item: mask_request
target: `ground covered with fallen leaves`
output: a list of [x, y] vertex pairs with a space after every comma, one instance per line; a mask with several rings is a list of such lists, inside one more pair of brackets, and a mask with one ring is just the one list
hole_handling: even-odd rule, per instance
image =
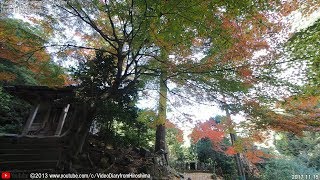
[[160, 162], [161, 156], [158, 154], [153, 153], [144, 148], [138, 147], [115, 147], [102, 141], [98, 140], [93, 137], [90, 137], [88, 142], [85, 147], [83, 152], [79, 158], [76, 162], [73, 167], [76, 172], [80, 172], [82, 173], [86, 172], [90, 173], [94, 172], [107, 173], [121, 173], [125, 174], [129, 173], [142, 174], [150, 174], [153, 179], [174, 179], [174, 177], [178, 177], [180, 174], [173, 169]]

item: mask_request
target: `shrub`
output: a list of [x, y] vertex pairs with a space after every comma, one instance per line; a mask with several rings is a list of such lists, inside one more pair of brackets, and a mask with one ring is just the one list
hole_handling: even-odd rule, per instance
[[315, 169], [311, 168], [309, 168], [301, 161], [297, 159], [272, 159], [267, 162], [267, 164], [264, 169], [262, 175], [262, 179], [267, 179], [265, 180], [272, 179], [276, 180], [289, 179], [296, 179], [292, 177], [295, 175], [314, 175], [317, 173]]

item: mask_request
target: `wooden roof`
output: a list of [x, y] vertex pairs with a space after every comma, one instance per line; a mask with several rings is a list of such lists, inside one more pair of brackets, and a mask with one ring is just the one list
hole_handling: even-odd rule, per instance
[[59, 87], [37, 86], [15, 85], [17, 86], [5, 86], [4, 89], [9, 93], [14, 96], [18, 97], [24, 100], [32, 103], [47, 102], [53, 102], [53, 101], [67, 98], [71, 98], [75, 96], [75, 87], [73, 86]]

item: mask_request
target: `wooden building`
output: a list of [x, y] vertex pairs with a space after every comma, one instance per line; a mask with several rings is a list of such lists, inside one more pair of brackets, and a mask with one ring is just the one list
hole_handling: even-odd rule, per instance
[[81, 119], [75, 114], [79, 114], [79, 110], [76, 110], [78, 106], [74, 102], [75, 91], [74, 87], [52, 88], [41, 86], [9, 86], [4, 88], [7, 92], [28, 102], [33, 106], [28, 117], [21, 133], [19, 134], [2, 134], [0, 137], [0, 170], [11, 170], [38, 169], [54, 169], [58, 167], [63, 157], [63, 152], [71, 145], [67, 138], [72, 126], [73, 122]]
[[70, 105], [74, 96], [74, 87], [55, 88], [51, 88], [44, 86], [9, 86], [4, 89], [11, 94], [24, 100], [28, 102], [33, 106], [25, 125], [21, 134], [23, 136], [29, 135], [30, 136], [61, 136], [65, 132], [68, 127], [68, 123], [70, 123], [70, 119], [75, 108]]

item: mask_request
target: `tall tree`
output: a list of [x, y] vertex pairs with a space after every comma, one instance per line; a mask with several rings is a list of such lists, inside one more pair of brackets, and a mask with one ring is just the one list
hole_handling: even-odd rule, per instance
[[[175, 82], [184, 87], [190, 88], [189, 92], [199, 88], [204, 91], [206, 85], [214, 87], [216, 91], [222, 91], [221, 88], [230, 88], [224, 91], [232, 90], [231, 86], [238, 87], [250, 86], [251, 74], [249, 63], [245, 64], [246, 59], [252, 56], [254, 50], [267, 48], [267, 44], [263, 39], [263, 34], [267, 31], [269, 24], [268, 20], [264, 14], [260, 11], [267, 7], [265, 3], [258, 4], [257, 8], [243, 8], [251, 2], [235, 5], [231, 2], [215, 3], [207, 1], [191, 2], [178, 2], [180, 3], [166, 1], [168, 2], [151, 3], [150, 7], [151, 25], [151, 35], [152, 41], [156, 44], [160, 51], [175, 56], [172, 60], [159, 58], [157, 59], [160, 63], [167, 64], [168, 70], [168, 74], [167, 81]], [[226, 83], [223, 75], [226, 71], [237, 72], [245, 77], [238, 81], [229, 80], [235, 84], [231, 85]], [[208, 56], [203, 60], [197, 62], [193, 56], [194, 53], [203, 53]], [[209, 85], [210, 79], [214, 82], [217, 78], [213, 76], [218, 73], [222, 73], [220, 79], [223, 83]], [[159, 71], [159, 68], [150, 66], [148, 70]], [[161, 97], [164, 91], [158, 95]], [[215, 86], [226, 86], [220, 88]], [[208, 10], [203, 11], [204, 7]], [[162, 64], [157, 66], [163, 67]], [[160, 83], [164, 82], [160, 79]], [[164, 141], [164, 139], [156, 142]], [[245, 78], [245, 83], [242, 82]], [[205, 86], [200, 85], [205, 83]], [[249, 21], [250, 25], [247, 25]], [[253, 26], [254, 28], [248, 27]]]
[[[167, 97], [168, 99], [167, 92], [167, 76], [168, 74], [166, 64], [162, 64], [160, 70], [160, 76], [159, 81], [160, 79], [160, 84], [158, 112], [158, 118], [157, 125], [156, 134], [155, 151], [157, 152], [161, 150], [166, 151], [167, 151], [166, 142], [166, 131], [165, 127], [167, 108]], [[162, 55], [163, 59], [166, 59], [165, 55]]]
[[[231, 144], [234, 146], [235, 146], [236, 140], [237, 134], [236, 136], [235, 129], [234, 130], [233, 125], [230, 113], [228, 107], [229, 106], [225, 107], [227, 122], [230, 133]], [[238, 151], [236, 154], [235, 152], [234, 158], [237, 166], [238, 176], [239, 176], [241, 180], [245, 180], [246, 178], [244, 167], [243, 163], [241, 159], [240, 154]]]
[[[79, 58], [84, 57], [84, 60], [95, 58], [93, 51], [102, 53], [102, 56], [109, 56], [109, 60], [114, 63], [113, 67], [114, 73], [111, 74], [110, 81], [105, 82], [101, 81], [98, 83], [101, 93], [95, 94], [83, 93], [90, 96], [83, 99], [89, 103], [89, 115], [87, 119], [83, 124], [79, 123], [79, 127], [87, 128], [77, 132], [84, 132], [80, 138], [82, 142], [86, 136], [88, 129], [96, 115], [96, 100], [103, 101], [112, 99], [120, 93], [126, 93], [136, 86], [138, 79], [143, 72], [148, 58], [157, 56], [157, 49], [150, 40], [149, 26], [150, 18], [148, 14], [151, 8], [143, 1], [124, 1], [118, 2], [96, 1], [82, 1], [72, 0], [74, 1], [59, 2], [55, 4], [57, 11], [49, 15], [47, 18], [53, 21], [44, 22], [41, 20], [37, 22], [45, 28], [49, 27], [57, 30], [62, 29], [66, 26], [70, 26], [70, 22], [75, 24], [76, 31], [75, 35], [87, 41], [82, 45], [68, 43], [64, 44], [51, 44], [50, 47], [60, 47], [63, 49], [67, 49], [66, 54], [70, 56], [75, 55]], [[69, 19], [68, 21], [56, 21], [57, 16]], [[165, 104], [162, 103], [162, 113], [158, 116], [166, 116], [161, 114], [166, 113]], [[103, 74], [106, 69], [101, 69]], [[81, 146], [78, 150], [81, 151]]]

